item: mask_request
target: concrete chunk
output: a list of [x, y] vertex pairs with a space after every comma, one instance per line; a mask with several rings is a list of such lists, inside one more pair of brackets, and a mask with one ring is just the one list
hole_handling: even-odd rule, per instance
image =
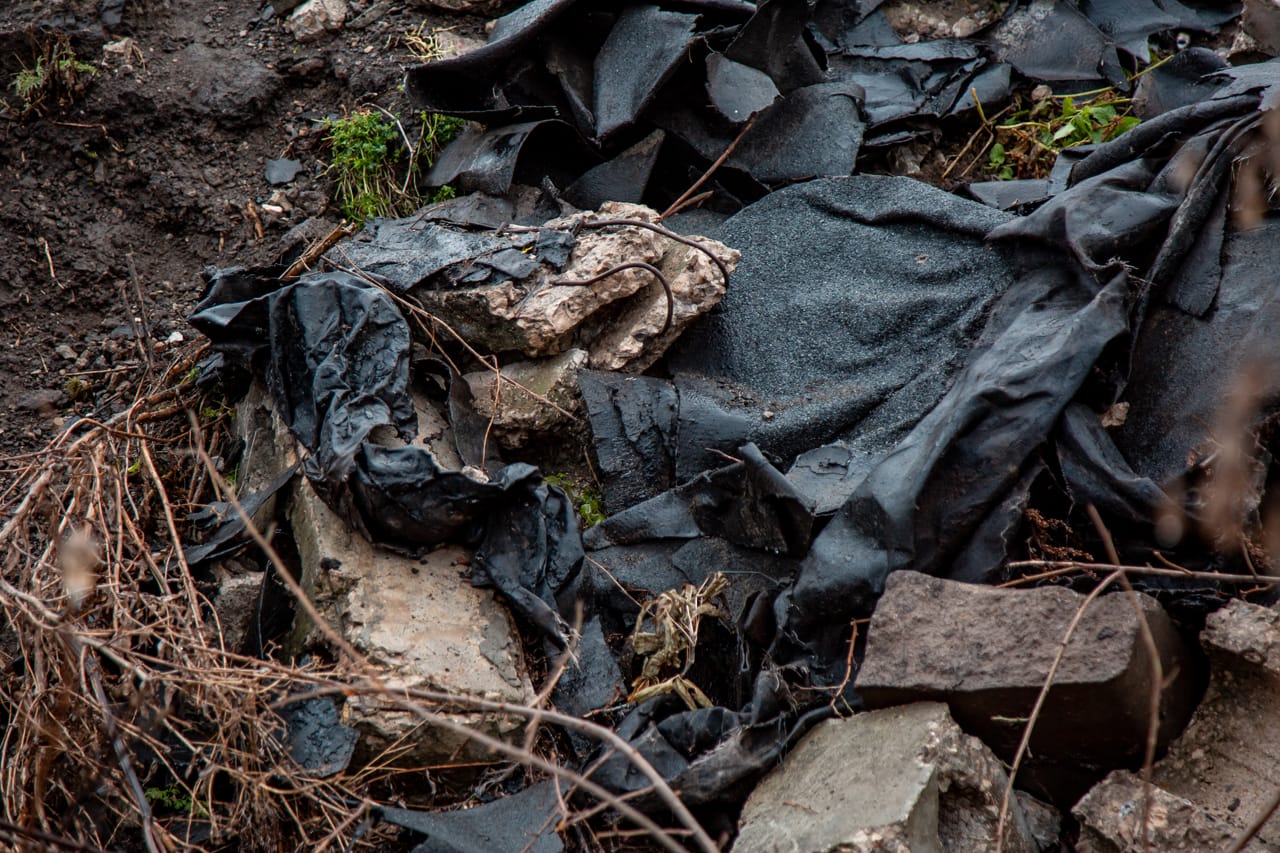
[[[558, 273], [543, 266], [526, 278], [479, 286], [415, 291], [415, 295], [430, 312], [444, 320], [474, 344], [495, 352], [519, 351], [530, 357], [553, 355], [574, 346], [587, 350], [589, 366], [595, 369], [640, 372], [658, 360], [690, 322], [718, 305], [725, 292], [725, 283], [715, 263], [704, 252], [638, 226], [614, 226], [607, 229], [580, 231], [566, 267]], [[596, 212], [580, 213], [547, 222], [548, 229], [602, 220], [630, 219], [657, 224], [658, 212], [640, 205], [608, 202]], [[719, 258], [730, 272], [736, 267], [740, 253], [706, 237], [689, 237]], [[672, 323], [664, 332], [669, 301], [662, 285], [647, 269], [633, 267], [593, 280], [620, 265], [639, 262], [658, 268], [671, 286]]]
[[[1129, 771], [1115, 771], [1093, 788], [1072, 810], [1082, 826], [1076, 849], [1080, 853], [1139, 853], [1144, 849], [1142, 823], [1144, 792], [1141, 777]], [[1188, 800], [1154, 785], [1150, 788], [1147, 824], [1147, 849], [1164, 853], [1198, 853], [1205, 851], [1226, 849], [1236, 837], [1239, 830]], [[1255, 841], [1246, 846], [1247, 853], [1259, 853], [1276, 848], [1263, 846]]]
[[[1000, 804], [1008, 778], [998, 761], [980, 741], [961, 732], [941, 703], [919, 703], [823, 722], [807, 735], [781, 765], [764, 779], [746, 802], [734, 853], [896, 851], [911, 853], [988, 851], [995, 836]], [[1006, 826], [1005, 852], [1037, 850], [1018, 804], [1013, 803]]]
[[[912, 572], [892, 573], [871, 622], [866, 657], [855, 685], [868, 707], [876, 708], [925, 700], [945, 701], [962, 729], [983, 739], [1004, 761], [1012, 760], [1031, 710], [1066, 631], [1086, 597], [1065, 589], [1004, 590], [943, 580]], [[1073, 636], [1038, 721], [1030, 745], [1030, 760], [1018, 778], [1021, 785], [1061, 804], [1071, 804], [1110, 769], [1140, 766], [1146, 738], [1152, 671], [1137, 616], [1125, 593], [1100, 596], [1087, 610]], [[1140, 595], [1141, 605], [1158, 647], [1167, 684], [1162, 693], [1159, 741], [1162, 747], [1180, 732], [1195, 706], [1193, 663], [1171, 620], [1154, 599]]]
[[492, 418], [493, 434], [501, 446], [508, 448], [522, 447], [535, 435], [544, 437], [558, 433], [572, 423], [569, 413], [581, 413], [583, 407], [577, 390], [577, 372], [587, 364], [588, 354], [584, 350], [572, 349], [551, 358], [513, 363], [501, 368], [502, 375], [511, 382], [503, 381], [499, 394], [495, 393], [496, 375], [490, 370], [466, 374], [464, 378], [471, 390], [477, 414], [485, 418]]
[[[1172, 794], [1189, 800], [1217, 821], [1240, 831], [1262, 813], [1280, 784], [1280, 656], [1280, 612], [1235, 599], [1209, 617], [1200, 639], [1210, 659], [1210, 682], [1204, 698], [1186, 731], [1171, 747], [1167, 756], [1155, 766], [1154, 782]], [[1280, 817], [1273, 817], [1256, 836], [1267, 849], [1280, 849]]]
[[[502, 702], [525, 703], [533, 697], [513, 619], [491, 590], [474, 589], [462, 576], [471, 554], [461, 547], [442, 547], [417, 560], [377, 547], [352, 530], [322, 502], [306, 479], [298, 478], [288, 496], [287, 514], [300, 559], [300, 582], [327, 623], [379, 668], [388, 686], [426, 688]], [[412, 713], [369, 696], [348, 697], [341, 711], [342, 722], [360, 731], [356, 763], [378, 758], [398, 763], [428, 764], [485, 758], [489, 753], [458, 733], [427, 728]], [[243, 483], [268, 481], [294, 461], [291, 438], [259, 389], [241, 404], [236, 421], [246, 440]], [[439, 450], [442, 463], [461, 465], [449, 455], [450, 440], [446, 421], [421, 398], [414, 401], [419, 409], [419, 435], [413, 444]], [[498, 714], [456, 714], [453, 718], [492, 736], [506, 737], [521, 727], [521, 721]], [[300, 609], [287, 645], [296, 654], [324, 645], [326, 640]]]

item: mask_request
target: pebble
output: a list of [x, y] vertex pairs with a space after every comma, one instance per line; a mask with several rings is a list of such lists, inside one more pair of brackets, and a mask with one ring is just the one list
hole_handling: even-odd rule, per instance
[[59, 345], [55, 348], [55, 353], [65, 359], [73, 361], [78, 358], [78, 354], [76, 352], [69, 344], [64, 343]]

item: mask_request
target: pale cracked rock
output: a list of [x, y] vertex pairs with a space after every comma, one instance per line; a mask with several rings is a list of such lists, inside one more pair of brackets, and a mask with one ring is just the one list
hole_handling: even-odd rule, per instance
[[[692, 320], [717, 306], [725, 293], [725, 282], [716, 265], [706, 253], [649, 230], [633, 226], [614, 226], [606, 229], [581, 229], [567, 266], [558, 273], [543, 267], [526, 279], [470, 288], [415, 292], [425, 308], [460, 331], [470, 342], [495, 352], [518, 351], [533, 357], [557, 354], [574, 346], [587, 350], [590, 368], [641, 372], [659, 358]], [[651, 209], [634, 204], [606, 203], [597, 212], [581, 213], [546, 223], [550, 228], [606, 219], [633, 219], [656, 224], [659, 215]], [[665, 291], [656, 277], [642, 268], [625, 269], [587, 285], [579, 284], [624, 263], [646, 263], [660, 270], [670, 284], [673, 298], [671, 326], [663, 333], [668, 303]], [[714, 253], [732, 273], [740, 253], [706, 237], [687, 238]]]
[[[942, 703], [918, 703], [822, 722], [806, 735], [780, 766], [762, 780], [745, 804], [733, 853], [862, 853], [872, 851], [891, 853], [975, 853], [991, 849], [1007, 779], [1001, 764], [980, 741], [961, 732]], [[1038, 849], [1017, 801], [1011, 804], [1005, 828], [1004, 853], [1032, 853]]]
[[287, 22], [287, 26], [298, 42], [315, 41], [327, 34], [340, 30], [346, 20], [348, 8], [347, 0], [308, 0], [295, 8]]
[[583, 409], [577, 389], [577, 371], [587, 364], [588, 355], [584, 350], [572, 349], [550, 358], [511, 364], [500, 368], [503, 379], [499, 390], [497, 376], [492, 370], [466, 374], [463, 378], [469, 384], [477, 414], [486, 419], [492, 418], [494, 436], [502, 447], [514, 448], [526, 445], [531, 436], [556, 433], [570, 423], [572, 417]]
[[[471, 555], [464, 548], [444, 546], [417, 560], [376, 547], [342, 522], [317, 496], [308, 481], [299, 477], [287, 495], [287, 514], [299, 553], [302, 585], [326, 622], [376, 667], [389, 687], [430, 689], [495, 701], [526, 704], [534, 695], [525, 669], [514, 621], [492, 591], [473, 588], [461, 575]], [[368, 696], [347, 697], [341, 720], [361, 733], [355, 761], [389, 760], [399, 764], [427, 764], [486, 758], [490, 753], [460, 733], [426, 726], [411, 712]], [[292, 439], [258, 387], [238, 406], [236, 423], [246, 443], [240, 486], [246, 490], [261, 488], [296, 460]], [[448, 467], [460, 468], [445, 419], [427, 400], [416, 396], [420, 433], [413, 443], [431, 450]], [[508, 738], [521, 728], [520, 719], [486, 713], [458, 713], [449, 717], [489, 736]], [[295, 654], [325, 644], [324, 637], [300, 610], [286, 645]]]

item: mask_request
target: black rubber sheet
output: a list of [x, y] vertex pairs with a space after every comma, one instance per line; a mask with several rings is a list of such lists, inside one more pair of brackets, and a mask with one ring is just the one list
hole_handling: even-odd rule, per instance
[[[1072, 91], [1111, 82], [1126, 91], [1134, 62], [1148, 62], [1153, 38], [1179, 32], [1210, 33], [1239, 13], [1239, 3], [1193, 7], [1171, 0], [1029, 0], [1012, 4], [995, 24], [970, 39], [937, 39], [904, 44], [875, 2], [846, 0], [766, 0], [755, 5], [735, 0], [696, 0], [618, 5], [597, 0], [537, 0], [498, 20], [487, 45], [461, 57], [431, 63], [409, 70], [407, 92], [425, 109], [477, 119], [487, 130], [468, 132], [446, 148], [429, 178], [434, 185], [451, 183], [465, 191], [506, 193], [514, 181], [540, 187], [547, 181], [578, 199], [640, 199], [661, 210], [732, 145], [734, 150], [707, 188], [716, 191], [715, 204], [729, 212], [781, 185], [810, 178], [853, 174], [860, 154], [944, 129], [946, 121], [982, 106], [993, 115], [1020, 80], [1043, 81]], [[1163, 108], [1179, 98], [1166, 80]]]
[[[313, 488], [337, 515], [371, 541], [411, 552], [450, 541], [481, 543], [473, 582], [493, 586], [521, 613], [561, 647], [567, 640], [565, 625], [555, 613], [555, 592], [572, 579], [582, 559], [579, 533], [569, 501], [561, 490], [543, 484], [536, 468], [522, 463], [491, 467], [490, 472], [445, 469], [427, 448], [409, 445], [390, 447], [374, 441], [375, 430], [389, 426], [407, 443], [417, 436], [417, 417], [409, 392], [410, 328], [388, 292], [344, 272], [316, 274], [285, 284], [265, 273], [234, 269], [211, 274], [207, 294], [190, 319], [228, 359], [256, 370], [266, 384], [287, 427], [307, 452], [302, 468]], [[466, 400], [453, 395], [456, 450], [465, 461], [473, 456], [476, 436], [467, 434]]]

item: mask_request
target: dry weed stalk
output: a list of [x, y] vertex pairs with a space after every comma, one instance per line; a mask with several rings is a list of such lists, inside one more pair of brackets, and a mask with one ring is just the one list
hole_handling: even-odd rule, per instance
[[[227, 649], [214, 608], [186, 561], [180, 544], [188, 511], [215, 498], [230, 496], [210, 457], [226, 453], [226, 435], [195, 418], [202, 404], [190, 378], [202, 351], [188, 346], [125, 411], [105, 421], [79, 420], [37, 453], [0, 461], [12, 480], [0, 486], [0, 667], [0, 713], [8, 725], [0, 744], [0, 841], [22, 849], [98, 849], [142, 846], [151, 851], [198, 849], [376, 849], [365, 819], [378, 804], [376, 793], [407, 772], [387, 756], [351, 773], [326, 779], [309, 774], [289, 757], [282, 713], [306, 689], [337, 697], [373, 692], [435, 726], [458, 727], [449, 711], [495, 709], [469, 697], [390, 690], [367, 661], [344, 656], [337, 665], [292, 663], [243, 656]], [[532, 736], [522, 745], [488, 742], [496, 756], [561, 779], [632, 821], [666, 849], [683, 850], [679, 835], [712, 852], [716, 847], [653, 768], [610, 730], [539, 707], [501, 706], [504, 713], [576, 730], [602, 741], [634, 762], [685, 828], [666, 831], [626, 802], [535, 749]], [[576, 815], [565, 804], [560, 826], [571, 826], [602, 809], [588, 806]]]
[[[118, 847], [138, 839], [150, 850], [180, 850], [192, 829], [207, 834], [213, 844], [237, 837], [245, 847], [274, 848], [286, 837], [317, 838], [345, 818], [352, 795], [339, 784], [308, 778], [292, 766], [278, 733], [282, 723], [269, 704], [295, 681], [288, 671], [266, 669], [227, 651], [210, 604], [186, 566], [177, 536], [189, 507], [209, 498], [207, 480], [192, 457], [184, 409], [199, 406], [191, 382], [182, 380], [201, 353], [187, 347], [148, 394], [108, 421], [79, 420], [41, 452], [24, 458], [4, 494], [0, 602], [3, 615], [1, 657], [7, 676], [0, 688], [0, 710], [9, 726], [0, 750], [0, 816], [14, 836], [35, 844], [40, 834], [73, 838], [100, 847]], [[167, 788], [188, 814], [155, 819], [147, 789]]]

